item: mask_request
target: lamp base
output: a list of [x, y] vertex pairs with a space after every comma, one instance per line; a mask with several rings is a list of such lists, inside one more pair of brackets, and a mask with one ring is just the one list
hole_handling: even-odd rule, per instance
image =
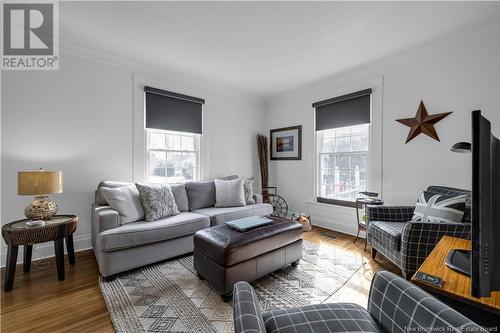
[[48, 196], [36, 196], [34, 201], [31, 204], [27, 205], [24, 211], [25, 215], [28, 219], [35, 220], [50, 220], [57, 212], [58, 208], [56, 203], [49, 200]]

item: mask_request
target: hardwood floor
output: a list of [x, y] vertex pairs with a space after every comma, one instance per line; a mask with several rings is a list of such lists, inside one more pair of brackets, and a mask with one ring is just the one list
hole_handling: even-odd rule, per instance
[[[113, 327], [98, 285], [98, 268], [92, 251], [76, 252], [76, 266], [70, 266], [66, 260], [66, 280], [61, 282], [57, 281], [55, 263], [51, 258], [49, 266], [44, 268], [32, 267], [31, 273], [23, 273], [21, 264], [17, 267], [13, 290], [7, 293], [3, 291], [4, 272], [2, 268], [1, 332], [113, 332]], [[381, 256], [377, 256], [377, 262], [371, 259], [369, 248], [363, 252], [364, 239], [359, 239], [354, 245], [352, 236], [316, 227], [311, 232], [303, 234], [305, 239], [315, 243], [325, 243], [351, 251], [365, 258], [366, 264], [334, 295], [327, 301], [338, 302], [343, 301], [356, 303], [366, 306], [368, 292], [373, 273], [382, 268], [399, 273], [397, 268]], [[323, 236], [323, 231], [335, 237], [335, 239]]]

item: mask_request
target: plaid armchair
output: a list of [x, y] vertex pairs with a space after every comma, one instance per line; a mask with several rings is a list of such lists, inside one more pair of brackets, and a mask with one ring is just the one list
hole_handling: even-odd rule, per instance
[[452, 196], [467, 194], [466, 207], [462, 221], [454, 223], [441, 223], [415, 222], [411, 221], [413, 214], [414, 206], [366, 206], [366, 213], [368, 218], [367, 231], [367, 241], [371, 245], [373, 259], [378, 251], [401, 269], [404, 277], [410, 279], [443, 236], [446, 235], [470, 240], [471, 226], [471, 192], [466, 190], [452, 188], [440, 186], [429, 186], [426, 191], [436, 194]]
[[476, 324], [413, 284], [387, 271], [380, 271], [374, 274], [370, 290], [367, 310], [360, 305], [349, 303], [327, 303], [308, 305], [297, 308], [280, 309], [262, 314], [259, 301], [251, 285], [246, 282], [239, 282], [235, 284], [233, 293], [234, 297], [234, 315], [235, 333], [298, 333], [371, 332], [389, 332], [393, 333], [424, 332], [487, 332]]

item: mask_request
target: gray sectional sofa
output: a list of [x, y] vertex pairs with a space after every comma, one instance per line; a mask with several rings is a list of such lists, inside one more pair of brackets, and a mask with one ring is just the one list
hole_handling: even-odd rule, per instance
[[215, 186], [212, 181], [200, 182], [191, 182], [184, 184], [176, 184], [171, 186], [180, 214], [151, 222], [138, 221], [120, 225], [120, 217], [118, 212], [109, 207], [100, 191], [100, 187], [121, 187], [130, 185], [131, 183], [108, 181], [104, 181], [99, 184], [95, 194], [95, 202], [92, 207], [91, 217], [92, 243], [100, 271], [106, 280], [112, 279], [118, 273], [188, 253], [193, 252], [193, 236], [197, 231], [232, 220], [252, 216], [262, 216], [271, 214], [273, 209], [271, 205], [263, 203], [259, 195], [253, 196], [256, 203], [240, 207], [215, 208]]

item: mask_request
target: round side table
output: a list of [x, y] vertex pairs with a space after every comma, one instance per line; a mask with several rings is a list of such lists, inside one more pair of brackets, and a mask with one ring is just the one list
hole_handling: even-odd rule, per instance
[[58, 278], [61, 282], [65, 278], [64, 265], [64, 240], [66, 240], [66, 244], [70, 265], [75, 265], [75, 258], [73, 240], [73, 235], [78, 224], [78, 217], [74, 215], [56, 215], [41, 226], [35, 226], [31, 227], [25, 224], [30, 220], [26, 219], [15, 221], [2, 226], [2, 235], [8, 246], [4, 287], [4, 291], [10, 291], [13, 287], [18, 251], [18, 246], [24, 246], [23, 271], [30, 272], [33, 245], [44, 242], [53, 241], [54, 245]]
[[[353, 242], [354, 244], [359, 237], [359, 233], [361, 230], [366, 232], [368, 222], [361, 221], [359, 215], [359, 207], [363, 208], [367, 205], [383, 205], [384, 201], [380, 199], [365, 197], [361, 198], [357, 198], [355, 201], [355, 205], [357, 222], [357, 226], [358, 228], [356, 237]], [[365, 242], [364, 249], [366, 252], [367, 239], [365, 234]]]

